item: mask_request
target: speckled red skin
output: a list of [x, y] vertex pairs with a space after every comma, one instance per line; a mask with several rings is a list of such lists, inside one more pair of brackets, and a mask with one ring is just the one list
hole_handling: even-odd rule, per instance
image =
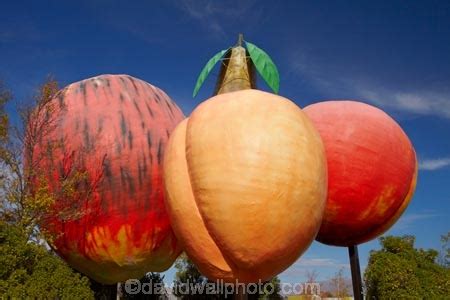
[[79, 163], [76, 168], [87, 173], [89, 185], [93, 192], [87, 201], [80, 203], [68, 203], [67, 199], [57, 199], [54, 207], [57, 211], [73, 205], [73, 213], [81, 212], [81, 216], [74, 220], [64, 221], [55, 215], [49, 216], [47, 223], [42, 225], [57, 236], [52, 246], [71, 266], [99, 282], [109, 284], [133, 278], [139, 278], [149, 271], [161, 272], [170, 267], [180, 252], [180, 248], [171, 228], [165, 208], [162, 175], [163, 153], [170, 133], [184, 117], [177, 105], [161, 90], [141, 80], [125, 75], [102, 75], [69, 85], [52, 100], [58, 103], [56, 128], [37, 145], [36, 152], [45, 151], [48, 140], [63, 139], [64, 151], [56, 149], [50, 158], [37, 163], [41, 170], [54, 170], [46, 175], [52, 189], [57, 190], [63, 173]]
[[379, 109], [363, 103], [352, 101], [329, 101], [314, 104], [304, 108], [305, 113], [309, 116], [320, 133], [325, 146], [328, 168], [328, 197], [323, 221], [318, 235], [316, 239], [325, 244], [339, 246], [347, 246], [359, 244], [375, 238], [390, 228], [402, 214], [411, 199], [416, 185], [417, 169], [417, 163], [414, 149], [408, 137], [397, 123], [385, 113]]

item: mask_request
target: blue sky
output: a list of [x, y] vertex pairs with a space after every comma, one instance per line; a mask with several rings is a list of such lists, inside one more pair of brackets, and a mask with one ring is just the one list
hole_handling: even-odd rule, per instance
[[[244, 38], [267, 51], [277, 64], [281, 77], [280, 94], [293, 100], [301, 107], [323, 100], [336, 99], [355, 99], [376, 105], [386, 111], [399, 122], [412, 141], [419, 157], [420, 169], [417, 191], [407, 211], [388, 234], [414, 234], [418, 247], [439, 247], [439, 236], [450, 229], [450, 67], [450, 1], [255, 1], [116, 1], [95, 0], [91, 1], [10, 1], [3, 3], [0, 15], [0, 77], [14, 93], [16, 103], [25, 101], [48, 74], [53, 74], [63, 85], [100, 74], [111, 73], [126, 73], [147, 81], [165, 90], [188, 115], [196, 105], [211, 95], [216, 69], [195, 100], [191, 95], [198, 74], [206, 61], [217, 52], [235, 44], [239, 32], [244, 33]], [[305, 270], [317, 270], [321, 279], [327, 279], [343, 266], [349, 275], [347, 252], [346, 248], [328, 247], [316, 242], [293, 266], [280, 275], [283, 282], [303, 282]], [[359, 246], [362, 269], [366, 265], [369, 250], [378, 248], [378, 241], [373, 241]], [[172, 270], [167, 273], [167, 278], [172, 278]], [[264, 83], [260, 81], [260, 88], [266, 89]]]

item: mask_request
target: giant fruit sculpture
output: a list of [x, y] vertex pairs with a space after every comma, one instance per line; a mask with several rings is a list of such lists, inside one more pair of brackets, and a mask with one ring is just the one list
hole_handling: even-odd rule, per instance
[[[204, 275], [211, 279], [221, 279], [228, 281], [254, 282], [270, 278], [291, 265], [313, 241], [321, 223], [326, 194], [326, 161], [320, 136], [302, 110], [289, 100], [271, 93], [253, 90], [252, 74], [248, 67], [254, 62], [258, 70], [268, 68], [274, 74], [271, 61], [263, 51], [247, 42], [252, 62], [248, 61], [246, 50], [240, 44], [236, 47], [220, 52], [208, 63], [198, 79], [203, 80], [214, 64], [225, 54], [217, 95], [205, 101], [195, 109], [190, 117], [179, 124], [171, 136], [165, 153], [164, 177], [167, 196], [166, 201], [174, 232], [188, 255]], [[269, 79], [271, 87], [275, 83]]]
[[[161, 90], [141, 80], [125, 75], [102, 75], [71, 84], [64, 89], [49, 103], [45, 118], [54, 117], [53, 128], [37, 142], [34, 153], [51, 153], [51, 155], [36, 155], [44, 158], [33, 162], [42, 174], [35, 176], [35, 184], [48, 183], [56, 198], [53, 212], [42, 226], [54, 235], [53, 247], [70, 265], [97, 281], [106, 284], [142, 277], [148, 271], [162, 271], [169, 268], [181, 250], [172, 231], [164, 205], [164, 193], [162, 185], [162, 170], [163, 154], [170, 133], [184, 117], [177, 105]], [[83, 179], [65, 193], [57, 193], [67, 182], [68, 177], [77, 177], [77, 172]]]
[[379, 109], [363, 103], [352, 101], [329, 101], [311, 105], [303, 109], [320, 133], [326, 149], [328, 168], [328, 197], [323, 222], [316, 240], [326, 244], [341, 246], [352, 246], [371, 240], [389, 229], [401, 215], [409, 203], [415, 189], [417, 173], [417, 163], [414, 149], [408, 137], [397, 123], [385, 113]]

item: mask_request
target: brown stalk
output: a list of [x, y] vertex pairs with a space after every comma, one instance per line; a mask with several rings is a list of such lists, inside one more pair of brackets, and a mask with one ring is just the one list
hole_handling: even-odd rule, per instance
[[254, 67], [246, 49], [242, 47], [243, 35], [239, 34], [238, 44], [230, 50], [224, 57], [218, 78], [215, 91], [215, 95], [246, 89], [251, 89], [256, 88]]

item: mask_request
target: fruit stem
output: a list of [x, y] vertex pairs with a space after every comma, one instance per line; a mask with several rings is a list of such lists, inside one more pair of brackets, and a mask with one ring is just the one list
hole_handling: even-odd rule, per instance
[[237, 46], [242, 46], [243, 40], [243, 34], [241, 33], [239, 33], [238, 37], [238, 41]]
[[251, 89], [256, 87], [255, 80], [254, 66], [250, 58], [248, 57], [246, 49], [242, 47], [243, 41], [243, 35], [239, 33], [237, 46], [233, 47], [225, 56], [221, 68], [217, 82], [215, 94], [220, 94], [247, 89]]

